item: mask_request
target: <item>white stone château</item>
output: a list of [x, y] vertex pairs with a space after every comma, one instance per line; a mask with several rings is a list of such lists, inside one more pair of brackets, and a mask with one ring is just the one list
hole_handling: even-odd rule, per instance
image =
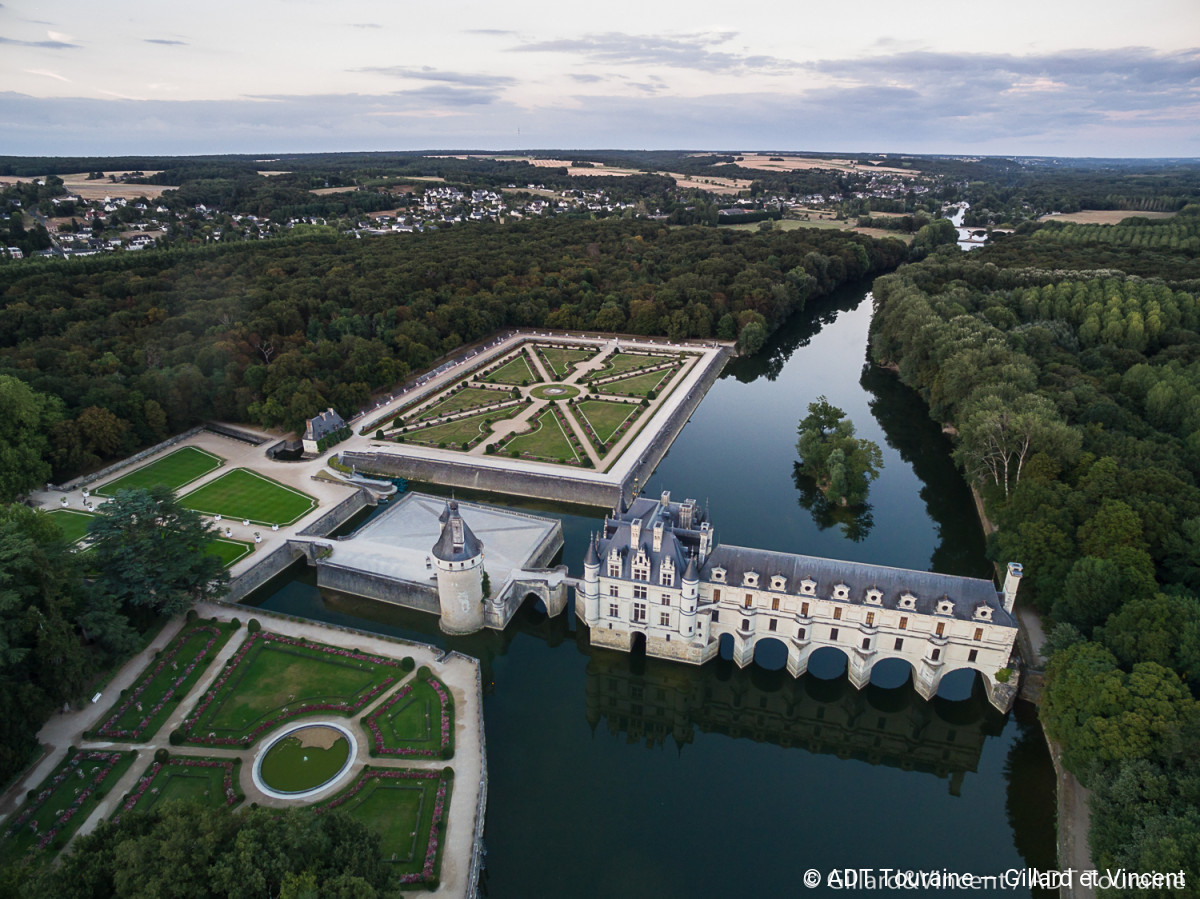
[[665, 491], [659, 500], [638, 497], [630, 508], [618, 507], [588, 547], [582, 584], [576, 594], [576, 614], [589, 628], [591, 645], [628, 651], [644, 640], [646, 655], [700, 665], [717, 656], [723, 636], [732, 637], [733, 661], [742, 668], [751, 662], [758, 642], [774, 637], [787, 648], [787, 669], [796, 677], [806, 672], [813, 651], [832, 646], [847, 655], [849, 681], [858, 689], [869, 683], [872, 666], [884, 659], [902, 659], [912, 666], [915, 690], [924, 698], [932, 698], [945, 674], [965, 667], [981, 673], [990, 702], [1006, 711], [1016, 697], [1016, 677], [1001, 683], [996, 673], [1009, 667], [1018, 627], [1012, 610], [1022, 572], [1019, 564], [1010, 562], [1002, 593], [986, 580], [717, 544], [711, 523], [695, 501], [672, 502]]

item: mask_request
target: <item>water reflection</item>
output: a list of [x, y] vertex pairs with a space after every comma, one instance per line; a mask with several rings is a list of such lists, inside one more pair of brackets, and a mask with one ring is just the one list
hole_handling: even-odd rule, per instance
[[802, 463], [798, 459], [793, 465], [793, 477], [798, 494], [797, 503], [809, 511], [818, 529], [823, 531], [836, 525], [840, 528], [843, 536], [856, 543], [867, 539], [874, 524], [871, 503], [845, 507], [830, 502], [818, 486], [816, 480], [807, 474]]

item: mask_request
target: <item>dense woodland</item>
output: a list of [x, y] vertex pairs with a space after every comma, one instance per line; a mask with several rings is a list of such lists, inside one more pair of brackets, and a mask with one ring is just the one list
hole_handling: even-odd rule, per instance
[[[983, 495], [997, 530], [989, 542], [993, 559], [1024, 562], [1023, 601], [1035, 603], [1054, 625], [1042, 716], [1047, 732], [1063, 744], [1065, 765], [1093, 790], [1091, 846], [1097, 866], [1140, 871], [1186, 870], [1191, 882], [1200, 875], [1200, 491], [1200, 306], [1195, 282], [1136, 276], [1108, 267], [1114, 254], [1157, 245], [1157, 234], [1189, 234], [1196, 220], [1183, 217], [1171, 225], [1071, 226], [1012, 238], [993, 249], [965, 255], [943, 251], [876, 281], [871, 351], [878, 362], [896, 365], [900, 379], [922, 392], [935, 418], [957, 429], [956, 459]], [[1012, 261], [1039, 254], [1047, 244], [1069, 248], [1054, 270], [1011, 266]], [[1189, 274], [1196, 248], [1186, 238], [1162, 251], [1174, 255], [1168, 273]]]
[[211, 417], [293, 428], [330, 405], [349, 418], [375, 391], [388, 389], [458, 347], [508, 327], [583, 329], [685, 338], [737, 339], [744, 353], [755, 353], [772, 330], [813, 296], [895, 267], [908, 251], [901, 243], [839, 232], [808, 230], [758, 234], [629, 222], [552, 221], [408, 235], [401, 241], [318, 237], [83, 260], [64, 264], [0, 267], [0, 372], [21, 380], [53, 407], [45, 411], [50, 472], [32, 480], [65, 479]]

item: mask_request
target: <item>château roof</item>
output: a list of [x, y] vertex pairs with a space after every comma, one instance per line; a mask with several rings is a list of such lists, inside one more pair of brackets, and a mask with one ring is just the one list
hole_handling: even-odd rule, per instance
[[461, 516], [456, 500], [450, 500], [439, 519], [443, 522], [441, 534], [432, 551], [435, 557], [443, 561], [465, 561], [478, 557], [482, 552], [482, 544]]

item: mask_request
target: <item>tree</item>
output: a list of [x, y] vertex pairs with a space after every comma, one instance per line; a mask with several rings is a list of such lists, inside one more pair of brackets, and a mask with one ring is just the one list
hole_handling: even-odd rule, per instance
[[882, 465], [882, 455], [878, 444], [864, 438], [856, 438], [854, 427], [843, 411], [829, 403], [826, 397], [822, 396], [808, 406], [808, 415], [799, 422], [797, 450], [801, 457], [804, 474], [812, 478], [831, 503], [847, 506], [858, 506], [865, 503], [871, 481], [877, 478]]
[[114, 598], [123, 609], [149, 609], [168, 616], [184, 611], [196, 600], [218, 595], [228, 583], [228, 577], [219, 558], [206, 551], [218, 534], [196, 512], [183, 508], [168, 488], [159, 484], [151, 489], [118, 491], [115, 497], [100, 508], [101, 514], [88, 525], [94, 543], [90, 561], [97, 571], [96, 586], [101, 594]]
[[19, 379], [6, 375], [0, 375], [0, 501], [10, 502], [37, 485], [44, 484], [50, 474], [50, 467], [46, 460], [50, 450], [49, 436], [50, 428], [60, 419], [62, 403], [55, 398], [35, 392]]
[[1042, 451], [1069, 461], [1078, 453], [1081, 436], [1062, 421], [1052, 402], [1036, 394], [1024, 394], [1009, 402], [995, 394], [983, 397], [978, 403], [966, 403], [969, 410], [959, 427], [960, 443], [955, 455], [964, 468], [979, 482], [989, 478], [1009, 496], [1010, 486], [1019, 483], [1024, 462], [1035, 452]]

